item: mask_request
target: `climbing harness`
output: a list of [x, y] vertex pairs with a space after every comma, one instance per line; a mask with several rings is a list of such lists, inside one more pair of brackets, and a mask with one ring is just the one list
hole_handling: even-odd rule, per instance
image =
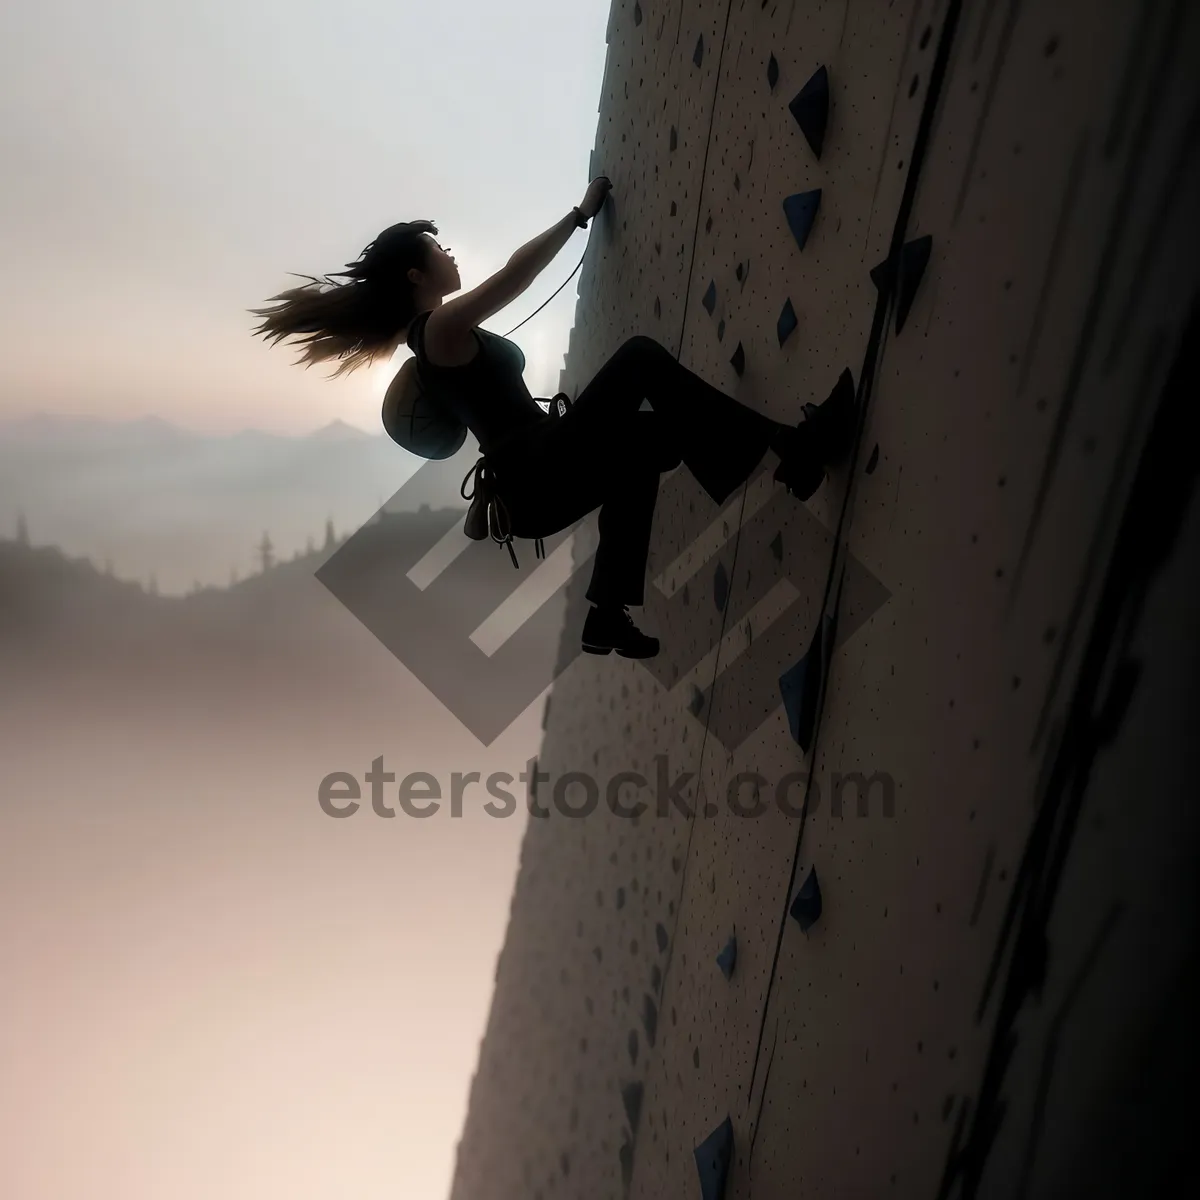
[[[494, 468], [485, 453], [479, 457], [464, 478], [460, 487], [460, 496], [470, 502], [463, 527], [465, 535], [472, 540], [480, 541], [490, 537], [494, 542], [507, 548], [514, 568], [520, 569], [514, 548], [509, 510], [498, 489]], [[574, 402], [566, 393], [558, 393], [551, 401], [549, 417], [558, 418], [564, 416]], [[545, 560], [544, 538], [538, 536], [534, 541], [536, 558]], [[473, 480], [472, 489], [467, 493], [468, 482]]]

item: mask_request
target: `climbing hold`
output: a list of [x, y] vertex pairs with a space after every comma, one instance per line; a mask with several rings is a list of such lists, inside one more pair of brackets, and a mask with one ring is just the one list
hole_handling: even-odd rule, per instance
[[740, 177], [736, 172], [734, 178], [733, 184], [734, 183], [735, 190], [740, 191]]
[[774, 90], [779, 78], [779, 66], [773, 53], [770, 57], [767, 70], [767, 76], [770, 90]]
[[661, 318], [661, 305], [660, 300], [657, 296], [655, 300], [654, 310], [656, 318]]
[[711, 232], [711, 230], [713, 223], [713, 219], [710, 214], [706, 222], [705, 230], [706, 234]]
[[819, 623], [807, 652], [803, 658], [780, 677], [779, 684], [791, 735], [806, 754], [810, 751], [815, 727], [824, 675], [824, 669], [832, 643], [834, 620], [832, 615], [826, 614]]
[[677, 213], [677, 205], [675, 201], [672, 201], [670, 208], [670, 214], [673, 218]]
[[721, 319], [718, 324], [717, 333], [718, 341], [723, 340], [724, 333], [726, 327], [724, 319]]
[[743, 281], [743, 277], [744, 269], [743, 264], [739, 263], [736, 268], [735, 274], [739, 282]]
[[704, 706], [704, 693], [697, 687], [692, 684], [692, 689], [693, 693], [688, 705], [689, 710], [694, 716], [698, 716]]
[[899, 335], [905, 323], [931, 254], [932, 237], [927, 235], [905, 244], [901, 250], [898, 269], [897, 292], [896, 334]]
[[871, 269], [870, 278], [880, 292], [885, 292], [889, 286], [892, 275], [891, 266], [891, 260], [890, 256]]
[[642, 1022], [646, 1033], [648, 1043], [651, 1047], [655, 1046], [658, 1014], [654, 999], [648, 994], [644, 994]]
[[880, 451], [877, 443], [873, 448], [865, 468], [865, 473], [869, 475], [873, 474], [878, 464]]
[[637, 1130], [644, 1094], [644, 1084], [639, 1081], [633, 1081], [623, 1085], [621, 1089], [622, 1101], [632, 1130]]
[[790, 298], [788, 298], [778, 319], [777, 326], [778, 345], [782, 346], [797, 327], [798, 322]]
[[745, 366], [745, 356], [743, 347], [741, 342], [739, 342], [736, 350], [730, 361], [738, 377], [742, 377]]
[[780, 678], [779, 683], [790, 733], [794, 741], [807, 753], [810, 744], [819, 688], [819, 677], [812, 649]]
[[777, 562], [781, 562], [783, 555], [783, 546], [781, 533], [777, 533], [769, 545], [773, 555]]
[[827, 70], [823, 65], [814, 74], [790, 103], [789, 108], [817, 159], [821, 157], [828, 119], [829, 103], [829, 87]]
[[703, 298], [702, 302], [711, 317], [715, 309], [716, 297], [715, 281], [711, 281], [709, 286]]
[[631, 1141], [625, 1137], [619, 1150], [619, 1158], [622, 1175], [623, 1186], [627, 1192], [631, 1184], [633, 1171], [633, 1146]]
[[635, 26], [640, 26], [643, 17], [641, 8], [639, 3], [635, 3], [634, 10], [634, 20]]
[[669, 148], [672, 152], [676, 150], [677, 146], [677, 133], [675, 127], [671, 126], [670, 133]]
[[736, 933], [730, 935], [730, 939], [717, 957], [716, 961], [727, 981], [732, 977], [736, 964], [737, 950]]
[[804, 248], [820, 204], [821, 189], [815, 190], [790, 196], [784, 200], [784, 209], [789, 226], [800, 249]]
[[729, 586], [728, 579], [723, 563], [718, 562], [714, 575], [714, 600], [718, 611], [724, 611], [727, 602]]
[[703, 35], [701, 32], [694, 52], [693, 61], [695, 66], [700, 67], [702, 63], [704, 51], [704, 44]]
[[799, 922], [802, 931], [806, 932], [820, 918], [822, 910], [822, 900], [815, 868], [811, 868], [808, 876], [794, 899], [789, 914]]
[[729, 1116], [694, 1151], [699, 1175], [702, 1200], [722, 1200], [733, 1154], [733, 1128]]

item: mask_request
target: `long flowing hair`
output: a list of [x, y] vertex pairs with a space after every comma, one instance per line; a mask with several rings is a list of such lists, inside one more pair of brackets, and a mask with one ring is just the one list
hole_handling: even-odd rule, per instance
[[419, 235], [427, 232], [437, 235], [437, 226], [428, 220], [392, 226], [369, 244], [346, 271], [321, 276], [296, 275], [307, 282], [270, 298], [269, 307], [247, 310], [264, 320], [252, 331], [273, 346], [288, 338], [303, 349], [295, 364], [307, 368], [319, 362], [337, 360], [341, 363], [329, 378], [333, 379], [392, 355], [416, 312], [413, 285], [407, 278], [407, 269], [425, 267], [428, 243]]

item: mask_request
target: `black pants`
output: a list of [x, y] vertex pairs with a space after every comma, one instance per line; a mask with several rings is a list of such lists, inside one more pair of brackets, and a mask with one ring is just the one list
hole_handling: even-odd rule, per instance
[[[514, 537], [547, 537], [567, 528], [599, 506], [599, 542], [587, 597], [594, 604], [641, 605], [659, 475], [683, 463], [718, 506], [753, 473], [781, 425], [721, 392], [681, 365], [668, 350], [649, 337], [639, 336], [627, 340], [596, 374], [564, 416], [536, 423], [487, 456], [495, 472], [497, 488], [508, 507]], [[638, 411], [645, 398], [654, 411]]]

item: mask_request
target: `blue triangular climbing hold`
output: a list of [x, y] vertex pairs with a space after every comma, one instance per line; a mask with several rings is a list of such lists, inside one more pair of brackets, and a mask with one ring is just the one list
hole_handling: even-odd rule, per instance
[[742, 377], [745, 366], [745, 356], [743, 346], [740, 341], [730, 361], [732, 366], [739, 378]]
[[870, 270], [870, 278], [880, 292], [887, 291], [892, 276], [890, 256]]
[[779, 345], [782, 346], [797, 327], [798, 322], [790, 298], [788, 298], [780, 315], [777, 322], [777, 333]]
[[779, 66], [773, 53], [770, 57], [767, 70], [767, 74], [769, 89], [773, 91], [778, 81], [779, 75]]
[[932, 237], [927, 235], [907, 243], [902, 248], [899, 261], [897, 287], [896, 333], [900, 333], [906, 321], [918, 288], [931, 255]]
[[624, 1187], [627, 1192], [632, 1181], [633, 1167], [633, 1143], [626, 1134], [619, 1150], [619, 1159]]
[[827, 69], [822, 65], [814, 74], [790, 103], [789, 108], [817, 159], [821, 157], [827, 126], [829, 107], [829, 86]]
[[833, 620], [832, 615], [825, 615], [818, 624], [807, 652], [804, 657], [780, 677], [779, 684], [791, 736], [807, 755], [810, 751], [818, 713], [825, 666], [832, 640]]
[[693, 61], [695, 66], [700, 67], [703, 61], [704, 45], [703, 35], [701, 32], [694, 52]]
[[790, 734], [793, 740], [807, 752], [811, 739], [812, 726], [815, 715], [814, 685], [817, 678], [816, 665], [812, 662], [810, 652], [780, 676], [779, 684]]
[[711, 281], [709, 286], [703, 298], [702, 303], [711, 317], [715, 309], [716, 297], [715, 281]]
[[822, 902], [820, 889], [815, 870], [811, 868], [808, 876], [794, 899], [789, 914], [799, 922], [802, 931], [806, 932], [820, 918], [822, 910]]
[[803, 250], [815, 219], [821, 201], [821, 189], [815, 190], [790, 196], [784, 200], [783, 205], [789, 226], [800, 249]]
[[731, 979], [736, 964], [737, 952], [736, 934], [731, 934], [729, 940], [724, 948], [717, 957], [716, 961], [726, 980]]
[[701, 1200], [723, 1200], [729, 1169], [733, 1154], [733, 1131], [731, 1119], [727, 1116], [723, 1123], [716, 1128], [694, 1152], [700, 1180]]
[[623, 1085], [621, 1089], [622, 1099], [631, 1129], [636, 1131], [638, 1127], [644, 1094], [644, 1084], [639, 1081], [633, 1081]]

